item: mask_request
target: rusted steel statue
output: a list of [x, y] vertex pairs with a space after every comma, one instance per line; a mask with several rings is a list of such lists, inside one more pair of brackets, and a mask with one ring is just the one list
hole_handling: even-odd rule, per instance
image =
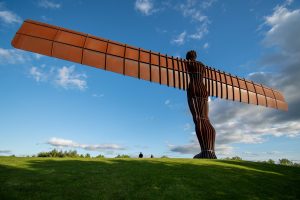
[[186, 58], [188, 61], [187, 65], [187, 69], [189, 76], [190, 81], [189, 82], [187, 90], [188, 105], [189, 105], [193, 118], [195, 124], [195, 128], [196, 134], [201, 148], [201, 152], [193, 157], [195, 158], [208, 158], [215, 159], [216, 157], [214, 150], [215, 138], [215, 131], [209, 120], [208, 115], [208, 94], [207, 89], [204, 84], [203, 81], [205, 70], [204, 65], [200, 65], [196, 60], [197, 55], [195, 51], [189, 51], [186, 56]]
[[188, 51], [186, 59], [181, 59], [166, 55], [150, 51], [86, 34], [47, 24], [31, 20], [26, 20], [16, 34], [12, 41], [12, 45], [17, 48], [41, 54], [66, 60], [82, 64], [149, 81], [154, 82], [187, 91], [188, 103], [194, 120], [196, 133], [202, 151], [193, 158], [216, 158], [214, 149], [215, 139], [215, 131], [208, 118], [208, 97], [211, 96], [251, 104], [264, 106], [287, 111], [288, 106], [283, 96], [279, 91], [265, 86], [230, 74], [207, 66], [200, 62], [196, 61], [196, 51]]

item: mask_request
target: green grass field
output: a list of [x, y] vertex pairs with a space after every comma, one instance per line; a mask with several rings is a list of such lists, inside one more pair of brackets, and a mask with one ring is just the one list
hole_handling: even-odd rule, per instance
[[64, 158], [28, 158], [0, 157], [0, 199], [40, 199], [44, 200], [49, 199], [129, 199], [300, 199], [300, 168], [252, 162], [240, 161], [212, 160], [177, 159], [90, 159], [84, 158], [80, 159]]

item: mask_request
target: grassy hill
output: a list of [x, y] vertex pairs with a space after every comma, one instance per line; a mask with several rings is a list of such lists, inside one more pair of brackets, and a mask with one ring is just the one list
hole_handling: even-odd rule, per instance
[[84, 158], [80, 159], [64, 158], [26, 158], [0, 157], [0, 200], [11, 199], [88, 199], [300, 199], [300, 168], [252, 162], [240, 161], [210, 160], [176, 159], [90, 159]]

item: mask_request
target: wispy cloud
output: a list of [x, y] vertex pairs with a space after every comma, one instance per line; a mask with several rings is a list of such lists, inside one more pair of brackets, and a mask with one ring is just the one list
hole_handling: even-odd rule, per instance
[[[153, 0], [135, 0], [135, 9], [145, 15], [148, 16], [158, 11], [168, 9], [175, 11], [181, 15], [186, 18], [192, 23], [194, 24], [195, 30], [191, 31], [187, 30], [181, 31], [181, 33], [172, 37], [171, 43], [177, 45], [183, 45], [188, 39], [195, 40], [201, 40], [205, 35], [209, 33], [208, 27], [211, 22], [205, 12], [208, 9], [217, 1], [215, 0], [206, 0], [202, 1], [192, 0], [186, 0], [185, 2], [167, 1], [162, 2], [156, 4], [160, 4], [155, 8]], [[156, 32], [157, 31], [161, 33], [166, 33], [170, 31], [164, 29], [156, 28]], [[179, 24], [180, 28], [184, 26]]]
[[171, 99], [167, 99], [164, 101], [164, 105], [168, 108], [174, 110], [185, 110], [185, 108], [186, 108], [184, 103], [182, 102], [176, 102], [169, 100]]
[[[196, 135], [192, 135], [192, 137], [189, 143], [188, 144], [178, 145], [174, 145], [168, 144], [168, 147], [171, 152], [174, 152], [182, 154], [190, 154], [195, 155], [199, 153], [201, 151], [199, 143], [196, 137]], [[217, 154], [218, 155], [228, 155], [232, 153], [234, 148], [232, 146], [225, 144], [221, 144], [217, 145], [215, 150]]]
[[59, 147], [76, 148], [80, 148], [85, 150], [94, 151], [98, 151], [115, 150], [125, 150], [126, 148], [116, 144], [97, 144], [93, 145], [89, 144], [82, 144], [75, 142], [71, 140], [59, 138], [54, 137], [47, 141], [47, 145], [48, 144], [55, 147]]
[[94, 93], [93, 95], [92, 93], [92, 97], [99, 98], [104, 97], [104, 94], [98, 94]]
[[165, 100], [164, 104], [166, 105], [170, 105], [171, 101], [168, 99], [166, 100]]
[[0, 150], [0, 154], [10, 154], [12, 152], [9, 150]]
[[208, 49], [209, 47], [209, 43], [205, 42], [207, 43], [204, 43], [203, 48], [204, 49]]
[[41, 0], [38, 2], [38, 6], [39, 6], [43, 8], [57, 9], [61, 8], [61, 4], [53, 2], [49, 0]]
[[31, 60], [31, 57], [27, 55], [26, 54], [25, 52], [20, 50], [14, 49], [6, 49], [0, 48], [0, 65], [9, 64], [19, 64], [24, 63]]
[[42, 15], [41, 18], [42, 20], [48, 22], [46, 21], [51, 21], [51, 18], [48, 17], [44, 15]]
[[190, 123], [186, 123], [184, 126], [183, 130], [186, 131], [187, 131], [191, 130], [192, 126]]
[[256, 152], [246, 151], [241, 153], [245, 155], [245, 156], [256, 157], [261, 155], [265, 155], [269, 156], [281, 154], [281, 152], [279, 151], [270, 151]]
[[201, 7], [204, 9], [206, 9], [212, 6], [213, 4], [214, 3], [218, 0], [203, 0], [205, 1], [201, 1]]
[[184, 31], [181, 33], [172, 40], [171, 43], [179, 45], [183, 45], [185, 42], [187, 32], [185, 31]]
[[207, 15], [204, 14], [205, 10], [212, 6], [215, 1], [211, 0], [199, 2], [194, 0], [189, 0], [179, 5], [179, 10], [182, 14], [185, 17], [189, 18], [193, 21], [192, 22], [196, 24], [196, 31], [193, 33], [187, 35], [187, 37], [193, 39], [197, 40], [201, 40], [209, 31], [207, 26], [211, 23]]
[[18, 24], [22, 22], [21, 16], [20, 18], [17, 14], [16, 14], [10, 11], [6, 10], [2, 11], [0, 11], [0, 20], [5, 23], [8, 24], [16, 24], [14, 23]]
[[155, 10], [154, 5], [152, 0], [136, 0], [135, 3], [135, 9], [143, 14], [147, 16], [153, 14], [155, 11], [156, 13], [158, 9], [156, 9]]
[[77, 72], [75, 66], [69, 66], [71, 67], [64, 66], [60, 68], [57, 69], [53, 67], [49, 68], [48, 68], [44, 65], [39, 66], [41, 67], [34, 66], [30, 68], [29, 73], [30, 77], [32, 77], [35, 81], [40, 82], [49, 82], [54, 84], [65, 89], [77, 89], [82, 91], [86, 89], [87, 87], [87, 80], [86, 82], [87, 76], [83, 73], [81, 73]]
[[[267, 141], [267, 136], [293, 138], [300, 137], [300, 105], [299, 107], [300, 98], [299, 94], [300, 82], [299, 78], [300, 76], [300, 43], [298, 43], [300, 32], [300, 9], [290, 10], [285, 6], [291, 5], [289, 0], [282, 5], [276, 6], [272, 14], [265, 17], [265, 25], [267, 29], [263, 40], [268, 47], [274, 47], [278, 50], [268, 55], [274, 59], [265, 59], [265, 55], [259, 59], [263, 60], [260, 64], [269, 66], [278, 71], [277, 73], [263, 72], [265, 71], [250, 73], [248, 79], [279, 89], [283, 92], [289, 105], [289, 112], [284, 112], [259, 106], [248, 105], [217, 99], [210, 101], [210, 114], [212, 123], [216, 130], [216, 150], [222, 153], [227, 152], [233, 152], [233, 144], [241, 143], [252, 144], [259, 144]], [[180, 153], [196, 153], [201, 150], [195, 136], [188, 144], [175, 145], [171, 146], [169, 150]], [[266, 155], [266, 153], [260, 152], [259, 155]]]
[[30, 74], [37, 82], [44, 81], [47, 79], [47, 74], [44, 73], [40, 68], [36, 67], [34, 67], [34, 66], [30, 68], [30, 72], [29, 72]]
[[271, 46], [278, 46], [284, 51], [291, 53], [299, 52], [300, 46], [299, 36], [300, 32], [300, 26], [296, 25], [300, 20], [300, 9], [290, 10], [284, 6], [290, 5], [291, 1], [286, 1], [283, 5], [279, 5], [275, 7], [273, 14], [265, 17], [265, 24], [271, 28], [267, 31], [266, 36], [264, 40], [264, 44]]
[[76, 88], [80, 90], [85, 90], [87, 87], [86, 78], [88, 77], [83, 73], [79, 73], [75, 72], [75, 66], [71, 66], [69, 67], [63, 66], [62, 68], [58, 69], [58, 72], [57, 77], [55, 82], [60, 86], [66, 89], [69, 89]]

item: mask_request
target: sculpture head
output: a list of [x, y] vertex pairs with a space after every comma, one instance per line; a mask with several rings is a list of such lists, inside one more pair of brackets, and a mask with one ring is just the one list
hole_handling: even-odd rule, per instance
[[195, 61], [197, 57], [197, 55], [196, 51], [192, 50], [190, 51], [188, 51], [186, 55], [186, 59], [188, 60]]

